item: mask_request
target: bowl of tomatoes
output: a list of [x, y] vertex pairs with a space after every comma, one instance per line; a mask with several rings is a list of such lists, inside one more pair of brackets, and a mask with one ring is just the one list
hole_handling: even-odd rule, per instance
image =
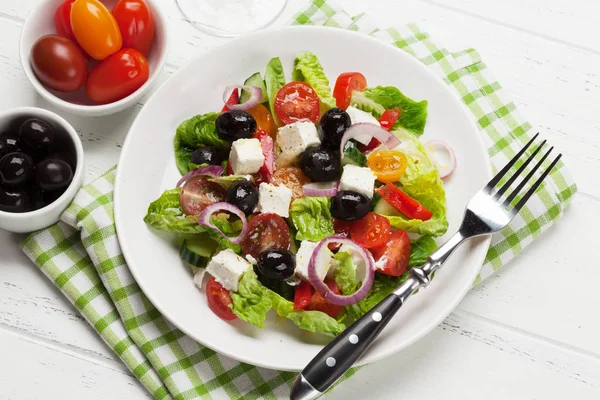
[[26, 75], [38, 93], [53, 105], [73, 114], [85, 116], [103, 116], [121, 111], [137, 103], [153, 84], [160, 74], [166, 59], [169, 41], [166, 20], [156, 0], [47, 0], [40, 3], [29, 15], [22, 29], [20, 41], [20, 57]]

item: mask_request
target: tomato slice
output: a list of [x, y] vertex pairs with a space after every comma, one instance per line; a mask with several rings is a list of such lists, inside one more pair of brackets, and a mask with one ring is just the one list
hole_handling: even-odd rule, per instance
[[310, 182], [309, 178], [305, 176], [301, 169], [297, 167], [283, 167], [276, 170], [273, 175], [272, 179], [272, 183], [276, 185], [283, 185], [287, 187], [292, 190], [293, 194], [292, 201], [298, 198], [303, 197], [302, 187], [306, 184]]
[[152, 13], [148, 4], [143, 0], [119, 0], [113, 8], [112, 13], [120, 29], [123, 42], [123, 48], [132, 48], [138, 51], [145, 56], [150, 52], [155, 33], [155, 27]]
[[337, 107], [346, 110], [350, 104], [353, 91], [363, 91], [367, 86], [367, 81], [363, 74], [356, 72], [347, 72], [342, 74], [337, 78], [333, 93], [336, 100]]
[[375, 190], [378, 194], [397, 210], [406, 216], [411, 219], [418, 219], [424, 221], [430, 220], [433, 214], [421, 204], [401, 190], [401, 189], [390, 183]]
[[242, 244], [242, 249], [244, 254], [248, 254], [257, 259], [263, 251], [273, 248], [282, 249], [289, 249], [291, 240], [289, 228], [285, 220], [279, 215], [272, 213], [265, 213], [258, 215], [251, 219], [248, 225], [248, 233]]
[[378, 214], [370, 212], [363, 218], [353, 223], [350, 234], [352, 240], [366, 248], [373, 248], [381, 246], [387, 241], [389, 233], [391, 229], [391, 225], [388, 219]]
[[307, 119], [316, 123], [320, 115], [320, 106], [318, 96], [314, 89], [308, 84], [304, 82], [290, 82], [282, 87], [278, 92], [275, 101], [275, 111], [280, 120], [285, 124], [289, 124]]
[[309, 304], [311, 300], [312, 296], [315, 291], [311, 284], [305, 281], [301, 281], [301, 283], [295, 288], [294, 295], [294, 309], [297, 310], [306, 308]]
[[226, 201], [227, 193], [219, 184], [211, 182], [200, 176], [194, 176], [187, 181], [182, 188], [180, 194], [180, 206], [186, 215], [199, 215], [208, 205], [220, 202]]
[[66, 37], [76, 42], [76, 39], [71, 26], [71, 22], [70, 17], [71, 11], [73, 4], [76, 0], [65, 0], [57, 9], [55, 15], [55, 26], [57, 34], [61, 36]]
[[379, 150], [370, 154], [367, 159], [367, 165], [374, 173], [379, 181], [386, 182], [397, 182], [405, 173], [407, 165], [407, 158], [403, 152], [391, 150]]
[[228, 105], [232, 105], [239, 104], [239, 100], [240, 94], [239, 96], [239, 91], [236, 87], [232, 92], [230, 96], [221, 111], [221, 112], [225, 112], [229, 110], [230, 110], [228, 106]]
[[383, 113], [379, 119], [380, 126], [389, 131], [390, 131], [393, 126], [401, 115], [402, 111], [401, 109], [388, 109]]
[[410, 257], [410, 238], [406, 232], [398, 230], [391, 230], [386, 237], [386, 242], [380, 247], [370, 249], [375, 261], [375, 265], [376, 271], [387, 275], [396, 276], [401, 276], [407, 269]]
[[269, 134], [275, 140], [276, 128], [275, 123], [273, 117], [270, 112], [269, 109], [262, 104], [258, 104], [258, 105], [252, 108], [248, 111], [254, 118], [257, 124], [257, 128], [263, 130]]
[[[323, 312], [333, 318], [335, 318], [341, 311], [343, 307], [341, 306], [335, 305], [329, 302], [324, 298], [316, 290], [312, 296], [308, 305], [304, 308], [309, 311], [319, 311]], [[324, 282], [329, 288], [333, 293], [340, 294], [339, 288], [333, 279], [326, 279]]]
[[255, 174], [255, 181], [257, 185], [263, 182], [267, 183], [271, 183], [274, 167], [274, 143], [272, 137], [265, 131], [259, 128], [254, 136], [254, 137], [260, 141], [263, 154], [265, 158], [265, 161], [259, 172]]
[[206, 293], [208, 306], [218, 317], [226, 321], [231, 321], [236, 319], [237, 317], [233, 312], [231, 307], [233, 303], [229, 291], [224, 288], [214, 277], [211, 277], [206, 286]]
[[103, 60], [120, 50], [122, 46], [122, 37], [117, 23], [114, 17], [105, 5], [98, 0], [77, 0], [72, 6], [70, 16], [70, 21], [73, 33], [79, 44], [91, 57], [97, 60]]

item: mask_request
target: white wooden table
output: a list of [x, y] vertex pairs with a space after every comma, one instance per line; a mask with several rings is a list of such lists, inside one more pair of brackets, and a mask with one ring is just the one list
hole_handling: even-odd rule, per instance
[[[384, 0], [375, 2], [344, 0], [349, 11], [369, 11], [381, 17], [381, 25], [416, 22], [453, 51], [473, 47], [479, 51], [520, 108], [543, 135], [562, 150], [580, 189], [565, 217], [515, 261], [468, 294], [451, 316], [430, 335], [400, 354], [363, 369], [328, 397], [334, 399], [434, 399], [600, 399], [600, 289], [600, 265], [587, 255], [596, 254], [600, 245], [600, 124], [600, 2], [587, 0]], [[142, 399], [150, 396], [65, 299], [18, 249], [20, 237], [0, 230], [0, 399]], [[30, 105], [51, 108], [33, 91], [20, 66], [17, 39], [25, 17], [39, 0], [0, 0], [0, 109]], [[141, 105], [115, 116], [98, 119], [85, 119], [63, 114], [75, 127], [82, 138], [88, 164], [87, 181], [117, 162], [123, 140]], [[204, 35], [182, 20], [173, 0], [161, 2], [170, 19], [171, 49], [163, 80], [196, 55], [224, 40]], [[291, 0], [279, 23], [282, 25], [305, 1]]]

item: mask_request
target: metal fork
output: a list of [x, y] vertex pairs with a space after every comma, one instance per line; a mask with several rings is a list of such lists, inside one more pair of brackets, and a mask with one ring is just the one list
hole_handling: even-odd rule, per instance
[[457, 233], [431, 255], [423, 266], [412, 268], [408, 279], [392, 293], [349, 327], [324, 348], [305, 368], [295, 381], [290, 396], [290, 400], [307, 400], [316, 398], [324, 392], [360, 358], [409, 297], [419, 289], [429, 284], [435, 271], [440, 269], [455, 249], [468, 239], [497, 232], [508, 225], [535, 192], [563, 155], [558, 155], [524, 195], [515, 205], [511, 206], [514, 201], [551, 153], [553, 146], [548, 150], [540, 160], [506, 198], [503, 197], [542, 149], [546, 142], [542, 142], [515, 173], [498, 189], [500, 181], [515, 165], [540, 134], [536, 134], [501, 171], [470, 200], [466, 208], [462, 223]]

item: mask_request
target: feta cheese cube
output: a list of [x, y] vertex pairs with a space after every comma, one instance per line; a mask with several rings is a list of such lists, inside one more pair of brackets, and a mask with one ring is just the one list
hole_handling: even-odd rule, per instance
[[274, 213], [286, 218], [289, 216], [289, 209], [293, 194], [292, 190], [283, 185], [276, 186], [276, 185], [269, 184], [262, 182], [259, 187], [259, 195], [258, 210], [262, 213]]
[[[365, 112], [356, 108], [350, 105], [346, 110], [350, 117], [352, 125], [359, 123], [371, 123], [380, 126], [379, 122], [371, 113]], [[364, 145], [368, 145], [371, 140], [371, 136], [367, 135], [359, 135], [353, 138]]]
[[253, 174], [259, 171], [259, 169], [263, 166], [265, 159], [259, 139], [251, 138], [253, 139], [239, 139], [233, 142], [230, 154], [230, 160], [232, 169], [235, 175], [240, 175]]
[[348, 164], [344, 167], [340, 183], [339, 190], [351, 190], [362, 194], [366, 196], [370, 199], [373, 197], [375, 177], [374, 173], [367, 167], [359, 167], [352, 164]]
[[206, 270], [209, 273], [226, 289], [237, 293], [239, 281], [244, 272], [251, 268], [251, 264], [230, 249], [227, 249], [220, 252], [213, 257], [207, 265]]
[[[317, 243], [308, 241], [302, 241], [299, 249], [296, 255], [296, 265], [295, 272], [297, 276], [305, 280], [308, 280], [308, 266], [314, 250], [317, 246]], [[316, 270], [318, 278], [322, 281], [325, 279], [330, 268], [333, 255], [328, 248], [321, 249], [321, 251], [316, 262]]]
[[312, 122], [306, 121], [302, 121], [287, 125], [279, 129], [277, 136], [277, 144], [281, 152], [277, 160], [278, 167], [288, 166], [296, 162], [300, 154], [310, 146], [321, 143], [319, 135], [315, 126]]

